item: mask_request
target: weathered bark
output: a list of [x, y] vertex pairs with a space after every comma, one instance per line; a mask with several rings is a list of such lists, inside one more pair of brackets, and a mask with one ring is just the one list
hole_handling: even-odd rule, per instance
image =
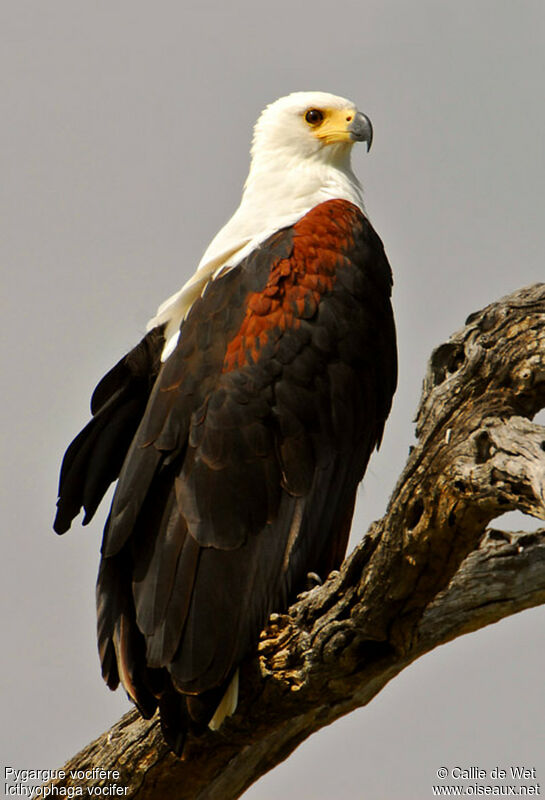
[[217, 733], [190, 740], [186, 761], [177, 760], [164, 745], [157, 720], [142, 721], [136, 712], [129, 712], [110, 730], [69, 761], [64, 770], [118, 769], [121, 777], [84, 781], [67, 777], [56, 785], [93, 786], [115, 783], [128, 788], [127, 796], [144, 800], [155, 798], [225, 800], [237, 797], [260, 776], [284, 759], [310, 734], [339, 717], [369, 702], [392, 677], [421, 655], [458, 636], [545, 601], [545, 528], [524, 534], [486, 529], [490, 521], [514, 508], [545, 520], [545, 428], [530, 421], [545, 404], [545, 283], [519, 291], [470, 316], [465, 327], [431, 354], [416, 422], [418, 441], [398, 482], [384, 517], [374, 524], [338, 574], [299, 599], [286, 614], [272, 616], [259, 644], [259, 657], [242, 666], [242, 695], [237, 712]]

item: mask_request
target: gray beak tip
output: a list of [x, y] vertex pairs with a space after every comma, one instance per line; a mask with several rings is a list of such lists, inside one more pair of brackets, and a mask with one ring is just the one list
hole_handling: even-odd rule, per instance
[[367, 153], [370, 150], [373, 138], [373, 128], [370, 120], [366, 115], [361, 112], [357, 112], [349, 128], [354, 141], [361, 141], [367, 143]]

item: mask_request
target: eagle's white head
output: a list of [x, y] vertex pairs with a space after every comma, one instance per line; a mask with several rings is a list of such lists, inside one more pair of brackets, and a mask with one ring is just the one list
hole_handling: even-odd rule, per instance
[[366, 141], [369, 149], [372, 139], [372, 127], [368, 118], [358, 110], [352, 101], [325, 92], [295, 92], [272, 103], [262, 112], [254, 128], [251, 171], [264, 159], [281, 166], [283, 162], [295, 161], [296, 165], [308, 159], [315, 162], [346, 164], [353, 144], [357, 141]]
[[225, 270], [233, 267], [274, 232], [295, 223], [314, 207], [330, 199], [343, 199], [353, 203], [365, 213], [361, 185], [352, 171], [350, 157], [354, 142], [365, 142], [370, 149], [372, 138], [371, 122], [350, 100], [323, 92], [295, 92], [268, 105], [261, 114], [254, 128], [250, 166], [239, 208], [208, 246], [193, 277], [174, 295], [163, 303], [148, 328], [167, 322], [167, 345], [163, 354], [164, 359], [171, 352], [177, 339], [179, 325], [194, 301], [205, 288], [209, 280]]
[[369, 149], [372, 138], [372, 128], [369, 119], [357, 109], [353, 101], [323, 92], [295, 92], [269, 105], [261, 114], [255, 126], [251, 153], [252, 159], [241, 204], [242, 213], [250, 219], [258, 212], [262, 219], [264, 212], [267, 217], [301, 216], [321, 201], [339, 197], [350, 200], [363, 209], [361, 186], [352, 172], [350, 159], [352, 147], [356, 141], [366, 141]]

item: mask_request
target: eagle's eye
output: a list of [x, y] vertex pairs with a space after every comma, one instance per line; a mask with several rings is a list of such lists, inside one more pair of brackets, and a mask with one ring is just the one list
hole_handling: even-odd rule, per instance
[[305, 121], [311, 125], [317, 125], [322, 121], [324, 117], [323, 112], [318, 109], [309, 109], [305, 115]]

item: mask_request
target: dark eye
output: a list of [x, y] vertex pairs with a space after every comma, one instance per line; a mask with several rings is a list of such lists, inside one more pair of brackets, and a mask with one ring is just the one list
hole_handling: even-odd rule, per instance
[[310, 124], [315, 125], [319, 123], [323, 120], [323, 114], [320, 110], [316, 109], [311, 109], [306, 112], [305, 116], [305, 120]]

